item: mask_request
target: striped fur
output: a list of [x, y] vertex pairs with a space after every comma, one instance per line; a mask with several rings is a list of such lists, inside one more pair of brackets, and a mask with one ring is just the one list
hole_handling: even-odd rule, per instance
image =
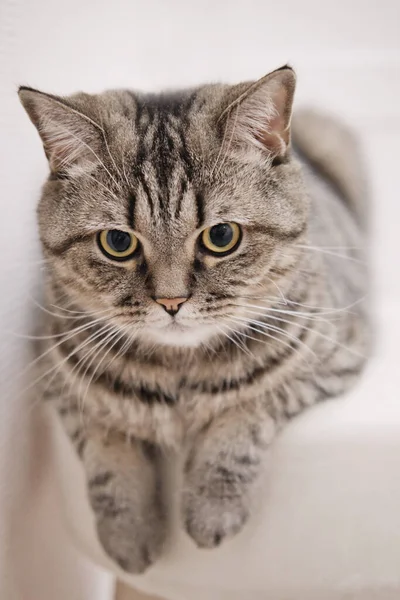
[[[38, 211], [40, 233], [48, 268], [39, 371], [38, 393], [55, 407], [86, 469], [90, 501], [97, 520], [99, 538], [108, 554], [127, 572], [142, 572], [160, 555], [166, 534], [160, 453], [180, 453], [185, 457], [182, 517], [185, 528], [199, 546], [212, 548], [240, 530], [250, 515], [263, 470], [264, 459], [277, 431], [287, 420], [321, 400], [344, 392], [355, 382], [364, 363], [368, 345], [367, 312], [361, 300], [367, 288], [360, 198], [355, 212], [351, 178], [359, 181], [363, 174], [358, 170], [344, 174], [349, 184], [340, 186], [341, 195], [323, 179], [310, 149], [308, 128], [296, 127], [300, 161], [289, 145], [289, 124], [295, 76], [285, 68], [253, 84], [203, 86], [198, 89], [156, 96], [117, 90], [92, 97], [81, 93], [63, 100], [24, 88], [19, 95], [41, 136], [53, 171], [44, 188]], [[202, 229], [222, 220], [240, 223], [244, 235], [237, 251], [221, 259], [205, 255], [197, 241]], [[100, 253], [95, 240], [97, 231], [112, 228], [136, 231], [143, 248], [133, 261], [115, 264]], [[176, 316], [171, 318], [152, 298], [190, 297]], [[317, 144], [320, 126], [317, 120], [312, 127]], [[336, 136], [336, 152], [340, 153], [340, 136]]]

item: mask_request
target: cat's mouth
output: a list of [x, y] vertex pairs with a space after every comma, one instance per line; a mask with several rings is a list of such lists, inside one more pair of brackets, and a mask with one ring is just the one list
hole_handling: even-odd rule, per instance
[[178, 347], [197, 347], [205, 343], [212, 337], [218, 333], [215, 326], [210, 325], [198, 324], [189, 325], [180, 323], [173, 318], [169, 323], [159, 328], [152, 327], [144, 328], [142, 334], [145, 339], [149, 340], [153, 343]]

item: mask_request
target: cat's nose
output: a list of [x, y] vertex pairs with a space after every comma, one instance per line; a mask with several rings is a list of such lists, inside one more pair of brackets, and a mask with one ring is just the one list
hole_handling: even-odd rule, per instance
[[156, 302], [163, 306], [163, 307], [172, 317], [178, 312], [180, 308], [188, 299], [188, 297], [178, 297], [176, 298], [155, 298]]

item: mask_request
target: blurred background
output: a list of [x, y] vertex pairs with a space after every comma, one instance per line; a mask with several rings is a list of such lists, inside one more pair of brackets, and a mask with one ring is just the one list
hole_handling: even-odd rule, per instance
[[[83, 0], [0, 0], [0, 230], [0, 324], [3, 332], [0, 344], [0, 373], [2, 392], [0, 400], [0, 570], [5, 569], [10, 555], [10, 533], [18, 507], [23, 508], [24, 491], [29, 487], [30, 465], [26, 463], [26, 449], [29, 445], [30, 426], [23, 399], [18, 398], [15, 374], [20, 371], [25, 360], [26, 342], [8, 332], [30, 330], [31, 296], [36, 294], [40, 272], [38, 245], [35, 224], [35, 206], [48, 169], [39, 138], [19, 103], [16, 94], [17, 86], [22, 84], [60, 95], [77, 91], [98, 92], [108, 88], [125, 87], [144, 90], [189, 86], [208, 81], [235, 82], [257, 78], [287, 62], [296, 69], [298, 76], [297, 105], [316, 105], [343, 117], [359, 134], [367, 163], [374, 203], [372, 220], [373, 240], [371, 248], [374, 270], [379, 330], [377, 353], [387, 351], [388, 372], [398, 379], [394, 350], [397, 346], [396, 322], [400, 296], [398, 225], [400, 218], [399, 186], [400, 96], [400, 0], [336, 0], [330, 3], [319, 0], [229, 0], [117, 0], [109, 1]], [[46, 570], [40, 556], [30, 551], [40, 541], [48, 563], [57, 570], [60, 558], [43, 528], [35, 528], [33, 516], [26, 526], [25, 548], [15, 550], [28, 571], [35, 571], [26, 586], [38, 585]], [[21, 596], [22, 600], [45, 600], [43, 596]], [[62, 593], [53, 590], [53, 600], [64, 600]], [[4, 510], [11, 518], [1, 519]], [[3, 600], [11, 600], [11, 596], [0, 595]]]

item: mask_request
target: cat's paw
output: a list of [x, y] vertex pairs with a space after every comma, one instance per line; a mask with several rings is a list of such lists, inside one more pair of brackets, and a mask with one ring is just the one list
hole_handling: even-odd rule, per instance
[[113, 497], [104, 494], [96, 499], [92, 497], [92, 505], [96, 513], [97, 529], [98, 536], [102, 546], [109, 557], [118, 564], [121, 569], [132, 574], [140, 574], [146, 571], [160, 556], [165, 538], [165, 520], [160, 510], [155, 507], [147, 507], [147, 510], [137, 511], [137, 507], [119, 506]]
[[233, 536], [239, 532], [247, 521], [249, 514], [249, 509], [245, 498], [236, 494], [229, 498], [229, 494], [217, 495], [218, 484], [214, 488], [201, 487], [184, 494], [182, 508], [185, 527], [188, 534], [200, 548], [214, 548], [220, 545], [225, 539]]

